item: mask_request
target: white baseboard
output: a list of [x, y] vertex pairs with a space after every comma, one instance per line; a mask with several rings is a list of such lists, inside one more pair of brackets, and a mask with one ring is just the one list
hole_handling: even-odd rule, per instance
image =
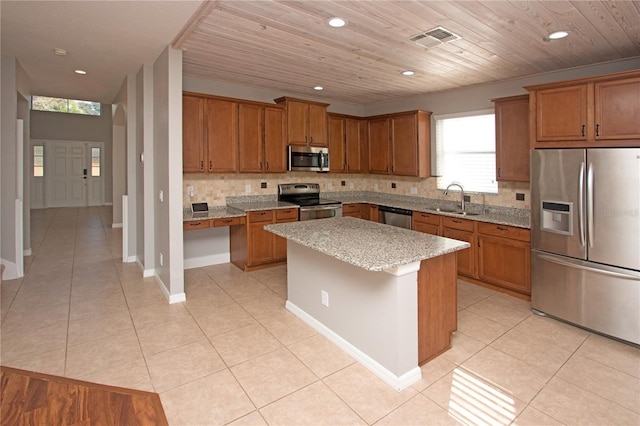
[[111, 206], [114, 204], [111, 202], [106, 202], [102, 205], [107, 206]]
[[29, 249], [25, 249], [24, 252], [24, 256], [31, 256], [32, 254], [32, 250], [30, 247]]
[[1, 259], [1, 262], [4, 267], [2, 274], [2, 280], [5, 281], [16, 279], [21, 277], [18, 273], [18, 268], [16, 263], [8, 261], [4, 259]]
[[186, 301], [186, 293], [182, 292], [182, 293], [171, 295], [168, 290], [166, 286], [159, 276], [154, 273], [154, 277], [165, 297], [170, 304], [178, 303]]
[[401, 391], [422, 379], [420, 366], [417, 366], [401, 376], [397, 376], [353, 345], [298, 307], [287, 299], [286, 308], [288, 310], [339, 347], [344, 351], [385, 382], [398, 391]]
[[210, 255], [194, 258], [185, 258], [184, 261], [184, 266], [183, 266], [185, 270], [190, 269], [226, 263], [230, 263], [230, 253], [219, 253], [221, 254]]
[[133, 263], [137, 261], [137, 256], [129, 256], [125, 259], [124, 257], [123, 259], [123, 263]]
[[112, 228], [122, 228], [123, 226], [123, 224], [121, 223], [112, 223]]

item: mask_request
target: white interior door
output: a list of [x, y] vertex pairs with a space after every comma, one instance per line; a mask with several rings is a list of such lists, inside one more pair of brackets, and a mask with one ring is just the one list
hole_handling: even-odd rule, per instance
[[87, 205], [87, 188], [85, 172], [87, 167], [86, 143], [69, 141], [52, 141], [47, 143], [45, 150], [45, 173], [47, 200], [48, 207], [79, 207]]

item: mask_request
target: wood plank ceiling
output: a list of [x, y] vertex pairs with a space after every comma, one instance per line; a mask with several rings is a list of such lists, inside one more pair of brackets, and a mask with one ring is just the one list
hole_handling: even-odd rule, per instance
[[[183, 31], [174, 41], [174, 47], [183, 49], [184, 74], [214, 80], [354, 104], [369, 104], [389, 101], [404, 97], [520, 77], [569, 68], [635, 57], [640, 58], [640, 1], [427, 1], [317, 0], [313, 1], [219, 0], [205, 2]], [[428, 49], [409, 40], [415, 35], [440, 26], [462, 38]], [[543, 41], [545, 34], [557, 30], [567, 30], [570, 34], [568, 38], [549, 42]], [[329, 27], [325, 22], [334, 15], [347, 19], [349, 25], [338, 29]], [[416, 74], [410, 78], [400, 75], [403, 70], [413, 70]], [[325, 87], [321, 93], [312, 89], [317, 85]]]

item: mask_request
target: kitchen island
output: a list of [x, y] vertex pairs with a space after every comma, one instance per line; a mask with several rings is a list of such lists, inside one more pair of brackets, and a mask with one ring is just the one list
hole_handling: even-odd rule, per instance
[[287, 309], [320, 332], [396, 389], [401, 390], [421, 379], [420, 365], [451, 347], [451, 334], [456, 328], [456, 251], [469, 247], [468, 243], [349, 217], [335, 218], [267, 225], [265, 229], [287, 239], [287, 282], [288, 290]]

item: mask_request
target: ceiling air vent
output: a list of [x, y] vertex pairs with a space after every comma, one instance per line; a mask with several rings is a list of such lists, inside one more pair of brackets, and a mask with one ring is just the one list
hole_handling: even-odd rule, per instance
[[423, 47], [427, 48], [431, 48], [441, 44], [449, 42], [460, 39], [461, 37], [447, 30], [442, 27], [436, 27], [436, 28], [420, 33], [410, 38], [410, 40]]

